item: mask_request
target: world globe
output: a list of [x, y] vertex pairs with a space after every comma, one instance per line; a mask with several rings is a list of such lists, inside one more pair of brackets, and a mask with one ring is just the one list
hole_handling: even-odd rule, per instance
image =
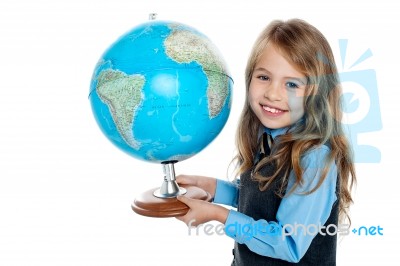
[[138, 159], [154, 163], [177, 162], [190, 158], [202, 150], [217, 137], [226, 123], [230, 113], [233, 82], [221, 53], [208, 37], [194, 28], [178, 22], [153, 20], [135, 27], [120, 37], [103, 53], [94, 69], [90, 85], [89, 99], [96, 122], [106, 137], [121, 150]]

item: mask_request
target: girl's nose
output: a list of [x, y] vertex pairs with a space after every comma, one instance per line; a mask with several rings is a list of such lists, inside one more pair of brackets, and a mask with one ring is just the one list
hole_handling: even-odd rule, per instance
[[265, 89], [264, 96], [264, 97], [271, 101], [280, 101], [282, 98], [281, 92], [279, 84], [273, 83], [272, 83]]

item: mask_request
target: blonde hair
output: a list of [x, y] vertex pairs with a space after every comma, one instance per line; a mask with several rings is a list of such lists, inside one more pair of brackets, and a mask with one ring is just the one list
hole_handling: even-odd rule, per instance
[[[246, 99], [248, 99], [249, 88], [255, 66], [267, 45], [271, 43], [280, 53], [289, 62], [307, 77], [306, 96], [304, 102], [305, 115], [301, 122], [292, 125], [289, 133], [279, 136], [275, 142], [271, 156], [262, 160], [255, 166], [253, 178], [258, 181], [260, 190], [266, 190], [277, 177], [283, 176], [282, 185], [278, 195], [282, 196], [285, 188], [290, 171], [294, 172], [296, 179], [295, 185], [289, 193], [302, 183], [302, 170], [300, 164], [300, 159], [303, 154], [314, 147], [328, 143], [331, 150], [323, 169], [318, 185], [306, 193], [311, 193], [318, 189], [326, 177], [329, 165], [334, 162], [337, 166], [338, 172], [339, 190], [337, 191], [339, 200], [339, 213], [341, 218], [349, 218], [347, 210], [352, 202], [351, 189], [356, 180], [355, 170], [350, 147], [343, 131], [341, 122], [342, 112], [340, 97], [342, 92], [333, 54], [328, 42], [319, 30], [305, 21], [298, 19], [292, 19], [284, 22], [277, 20], [272, 22], [263, 30], [253, 46], [247, 65], [245, 74], [246, 90]], [[238, 175], [251, 169], [258, 149], [258, 137], [259, 131], [263, 126], [252, 110], [248, 101], [246, 100], [240, 119], [236, 137], [236, 142], [238, 153], [235, 159], [238, 161]], [[276, 167], [276, 172], [271, 176], [262, 176], [258, 171], [265, 165], [272, 162]]]

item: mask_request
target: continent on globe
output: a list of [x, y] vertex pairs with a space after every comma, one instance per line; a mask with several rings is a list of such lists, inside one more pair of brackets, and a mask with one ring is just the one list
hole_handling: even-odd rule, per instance
[[195, 61], [200, 64], [208, 79], [208, 87], [207, 92], [210, 118], [217, 116], [221, 110], [229, 92], [229, 77], [224, 74], [228, 73], [215, 45], [205, 38], [188, 30], [182, 30], [179, 26], [175, 27], [172, 25], [172, 33], [165, 39], [166, 54], [179, 63], [188, 63]]
[[145, 81], [145, 79], [141, 74], [129, 75], [129, 76], [120, 71], [112, 70], [105, 70], [98, 75], [98, 80], [96, 90], [101, 99], [108, 107], [119, 132], [128, 145], [137, 150], [140, 145], [134, 138], [132, 129], [134, 120], [135, 111], [140, 104], [142, 99], [141, 94]]
[[105, 136], [119, 148], [133, 157], [150, 162], [161, 163], [171, 161], [182, 161], [198, 153], [217, 137], [226, 123], [230, 113], [233, 82], [221, 53], [208, 37], [191, 27], [181, 23], [169, 21], [151, 21], [135, 27], [116, 40], [104, 53], [95, 67], [91, 81], [89, 97], [95, 119]]

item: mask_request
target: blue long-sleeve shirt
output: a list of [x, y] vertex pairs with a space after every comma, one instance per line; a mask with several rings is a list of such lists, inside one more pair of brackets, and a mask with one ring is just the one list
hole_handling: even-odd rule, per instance
[[[327, 220], [331, 212], [333, 205], [337, 198], [335, 192], [336, 188], [337, 168], [334, 163], [329, 165], [329, 170], [325, 179], [317, 190], [310, 194], [303, 194], [314, 188], [318, 183], [323, 170], [324, 162], [329, 154], [330, 150], [328, 146], [322, 145], [311, 150], [302, 156], [300, 161], [303, 172], [303, 184], [295, 189], [291, 194], [284, 197], [281, 202], [276, 215], [276, 221], [256, 220], [244, 214], [231, 209], [225, 223], [225, 233], [239, 243], [247, 245], [249, 249], [258, 254], [293, 262], [298, 262], [306, 252], [314, 237]], [[238, 185], [232, 182], [217, 180], [214, 202], [237, 207], [238, 201], [238, 195], [240, 191]], [[295, 182], [295, 177], [293, 171], [290, 174], [286, 191], [290, 191]], [[272, 138], [284, 133], [284, 129], [270, 130]], [[262, 204], [262, 202], [257, 202], [254, 204]]]

